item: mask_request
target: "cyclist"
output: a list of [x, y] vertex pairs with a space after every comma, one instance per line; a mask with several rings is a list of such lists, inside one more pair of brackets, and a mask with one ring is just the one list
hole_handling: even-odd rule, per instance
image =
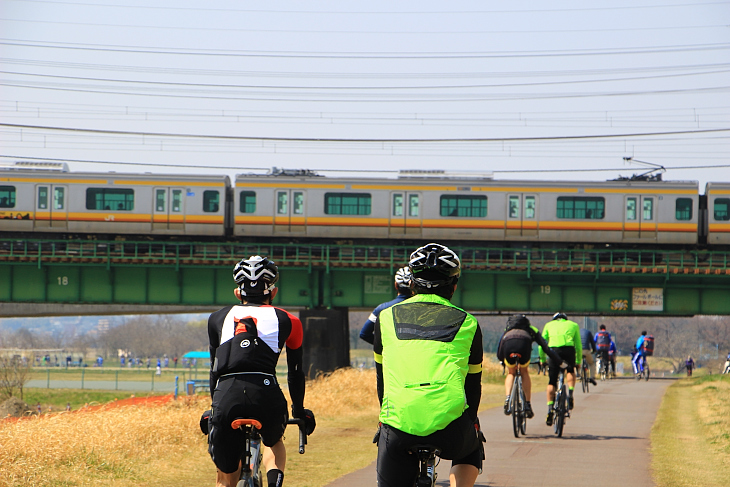
[[236, 486], [240, 473], [240, 459], [244, 446], [242, 432], [231, 428], [231, 422], [238, 417], [258, 419], [262, 424], [261, 436], [265, 447], [262, 463], [267, 470], [268, 487], [282, 487], [287, 452], [282, 439], [288, 418], [287, 403], [277, 382], [275, 368], [283, 346], [287, 347], [288, 385], [292, 403], [292, 416], [304, 420], [306, 433], [310, 435], [316, 425], [313, 413], [303, 407], [305, 392], [305, 378], [302, 365], [302, 324], [298, 318], [284, 310], [270, 305], [279, 290], [275, 287], [280, 275], [277, 266], [266, 257], [252, 256], [235, 264], [233, 275], [237, 286], [235, 294], [242, 304], [226, 307], [210, 315], [208, 329], [211, 362], [210, 387], [212, 398], [212, 412], [208, 421], [209, 441], [209, 452], [217, 468], [216, 486], [221, 487]]
[[[542, 333], [543, 338], [547, 341], [549, 347], [555, 351], [563, 361], [567, 362], [566, 375], [566, 381], [569, 391], [569, 410], [574, 407], [574, 389], [576, 380], [574, 369], [576, 362], [576, 358], [580, 356], [582, 349], [579, 327], [575, 322], [568, 320], [567, 315], [561, 312], [556, 312], [551, 321], [545, 324]], [[547, 397], [548, 413], [546, 419], [546, 424], [551, 427], [553, 420], [553, 406], [555, 398], [555, 391], [560, 370], [560, 364], [550, 359], [549, 363], [549, 381], [546, 393]], [[545, 362], [545, 352], [541, 349], [539, 350], [541, 362]]]
[[606, 326], [602, 324], [599, 329], [594, 338], [597, 356], [601, 359], [602, 367], [607, 367], [609, 362], [609, 352], [611, 347], [612, 339], [611, 334], [606, 330]]
[[[504, 415], [510, 415], [510, 397], [517, 367], [520, 366], [525, 400], [525, 411], [527, 418], [532, 418], [534, 414], [531, 406], [531, 381], [529, 370], [532, 346], [534, 341], [557, 363], [563, 362], [558, 355], [550, 349], [544, 339], [540, 334], [537, 328], [531, 325], [529, 320], [524, 314], [517, 314], [509, 317], [504, 333], [500, 339], [498, 346], [497, 359], [503, 363], [507, 369], [507, 376], [505, 380], [506, 399], [504, 405]], [[520, 353], [521, 359], [519, 365], [515, 358], [509, 357], [513, 353]]]
[[402, 267], [396, 271], [394, 278], [394, 286], [397, 292], [396, 298], [390, 301], [381, 304], [375, 308], [366, 321], [363, 326], [360, 333], [360, 338], [368, 343], [372, 345], [374, 340], [374, 325], [379, 315], [383, 310], [412, 296], [412, 292], [410, 288], [411, 278], [411, 270], [407, 267]]
[[608, 354], [611, 368], [611, 373], [614, 378], [616, 377], [616, 361], [617, 349], [614, 341], [612, 338]]
[[375, 324], [374, 341], [378, 397], [381, 404], [380, 420], [382, 427], [378, 443], [377, 480], [379, 487], [413, 485], [418, 472], [418, 458], [408, 452], [413, 446], [427, 444], [440, 449], [440, 457], [453, 460], [450, 475], [451, 485], [473, 486], [479, 471], [483, 454], [479, 437], [477, 410], [481, 395], [482, 334], [476, 319], [470, 314], [450, 303], [461, 271], [460, 260], [452, 250], [440, 244], [430, 243], [413, 252], [409, 260], [414, 296], [381, 312]]
[[632, 361], [633, 370], [635, 375], [638, 376], [641, 371], [639, 364], [641, 360], [645, 360], [646, 354], [644, 347], [644, 342], [647, 335], [647, 331], [643, 331], [638, 339], [635, 346], [636, 352], [633, 356]]
[[[594, 354], [596, 350], [593, 334], [586, 328], [580, 328], [580, 335], [582, 346], [581, 354], [584, 359], [585, 357], [589, 372], [589, 376], [588, 381], [594, 385], [598, 385], [595, 379]], [[576, 357], [576, 366], [581, 368], [580, 357]]]

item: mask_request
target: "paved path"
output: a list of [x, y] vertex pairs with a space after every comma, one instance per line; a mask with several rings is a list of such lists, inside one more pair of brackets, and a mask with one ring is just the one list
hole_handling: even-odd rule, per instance
[[[552, 428], [543, 423], [547, 411], [544, 392], [536, 394], [533, 400], [536, 417], [528, 421], [527, 437], [513, 438], [511, 418], [505, 417], [500, 407], [479, 414], [487, 439], [484, 473], [478, 477], [477, 486], [502, 487], [525, 486], [540, 487], [589, 485], [593, 487], [624, 485], [634, 487], [654, 487], [650, 473], [649, 434], [665, 389], [671, 384], [671, 380], [652, 380], [644, 383], [626, 379], [600, 383], [587, 394], [576, 391], [576, 403], [571, 418], [567, 420], [562, 438], [556, 438]], [[332, 482], [328, 487], [369, 487], [375, 485], [375, 462], [369, 466]], [[439, 486], [448, 486], [448, 470], [451, 462], [443, 461], [439, 468]]]

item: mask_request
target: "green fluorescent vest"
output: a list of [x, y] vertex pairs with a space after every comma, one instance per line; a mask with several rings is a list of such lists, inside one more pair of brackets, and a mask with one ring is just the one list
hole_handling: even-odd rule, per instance
[[467, 408], [464, 385], [469, 366], [468, 362], [472, 343], [478, 324], [473, 316], [454, 306], [448, 300], [432, 294], [419, 294], [382, 312], [379, 317], [381, 334], [384, 395], [379, 419], [383, 423], [413, 435], [425, 436], [442, 429], [463, 414]]

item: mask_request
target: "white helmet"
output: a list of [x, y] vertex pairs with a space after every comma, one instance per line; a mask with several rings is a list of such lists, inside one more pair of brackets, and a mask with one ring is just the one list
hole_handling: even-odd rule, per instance
[[401, 268], [396, 271], [394, 281], [395, 279], [395, 284], [399, 287], [406, 287], [406, 288], [410, 287], [412, 276], [410, 268], [406, 266]]
[[238, 285], [242, 296], [264, 295], [268, 294], [274, 289], [279, 277], [278, 267], [271, 261], [268, 258], [256, 255], [242, 260], [235, 265], [233, 272], [233, 278]]

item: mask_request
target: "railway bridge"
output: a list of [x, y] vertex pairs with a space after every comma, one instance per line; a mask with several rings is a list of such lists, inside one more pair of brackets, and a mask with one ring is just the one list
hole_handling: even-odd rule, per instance
[[[270, 256], [283, 271], [276, 304], [292, 309], [344, 307], [369, 310], [393, 296], [392, 278], [394, 270], [406, 264], [412, 247], [388, 245], [290, 244], [278, 243], [210, 242], [32, 239], [0, 239], [0, 316], [29, 316], [75, 314], [125, 314], [208, 311], [233, 302], [232, 266], [243, 256], [259, 254]], [[510, 313], [516, 311], [541, 314], [562, 310], [575, 314], [600, 315], [663, 315], [730, 314], [730, 252], [718, 251], [649, 249], [635, 250], [587, 249], [522, 249], [451, 245], [463, 261], [463, 274], [453, 301], [456, 305], [474, 312]]]

